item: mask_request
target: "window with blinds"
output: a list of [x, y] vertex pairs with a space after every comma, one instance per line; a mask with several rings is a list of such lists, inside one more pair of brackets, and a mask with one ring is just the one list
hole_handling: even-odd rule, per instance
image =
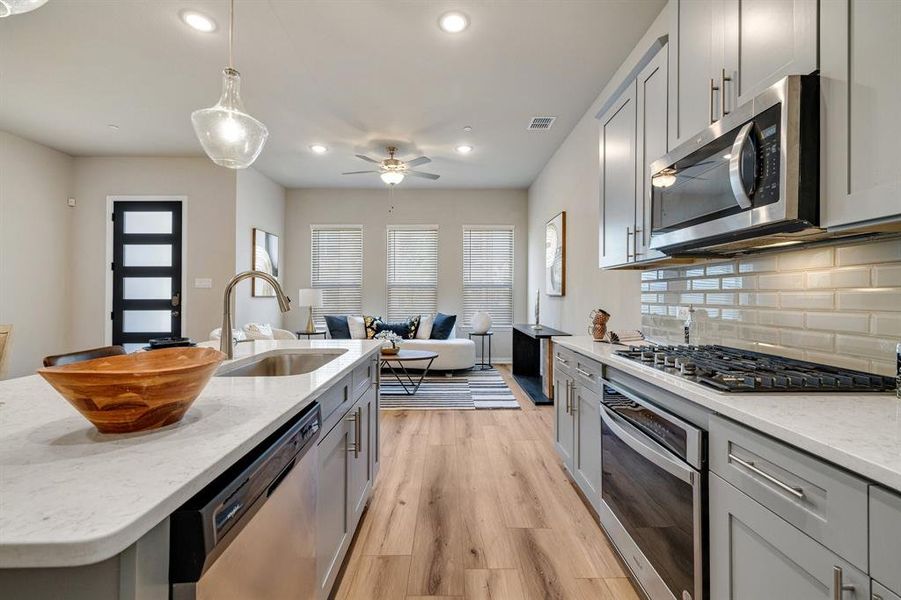
[[464, 228], [463, 247], [463, 325], [468, 327], [475, 312], [486, 312], [490, 314], [494, 326], [513, 326], [513, 286], [514, 232], [512, 228]]
[[438, 231], [436, 227], [418, 226], [414, 227], [389, 227], [387, 231], [387, 320], [396, 321], [418, 315], [435, 313], [437, 308], [438, 260]]
[[323, 289], [323, 306], [314, 310], [314, 321], [318, 327], [325, 327], [324, 315], [362, 315], [363, 254], [362, 249], [362, 229], [358, 226], [337, 227], [321, 226], [312, 226], [311, 231], [311, 288]]

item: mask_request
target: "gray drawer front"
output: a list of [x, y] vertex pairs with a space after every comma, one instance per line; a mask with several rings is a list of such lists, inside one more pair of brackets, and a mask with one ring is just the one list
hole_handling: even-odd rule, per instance
[[575, 366], [578, 360], [578, 355], [574, 352], [557, 344], [553, 344], [553, 353], [554, 369], [571, 375], [574, 372]]
[[377, 358], [373, 358], [358, 366], [352, 371], [353, 387], [354, 392], [353, 395], [354, 401], [362, 396], [376, 380]]
[[602, 364], [594, 360], [578, 355], [577, 356], [577, 361], [573, 370], [575, 382], [599, 394], [601, 393], [601, 383], [604, 373], [604, 368]]
[[901, 596], [901, 494], [876, 486], [871, 486], [869, 499], [870, 513], [870, 575], [897, 594]]
[[890, 590], [874, 580], [871, 580], [872, 590], [871, 600], [901, 600], [901, 596], [897, 595]]
[[323, 422], [322, 430], [328, 432], [350, 408], [354, 401], [351, 394], [352, 388], [352, 374], [348, 374], [318, 398], [321, 408], [322, 424]]
[[868, 521], [867, 491], [868, 485], [865, 481], [780, 442], [718, 416], [710, 417], [709, 449], [711, 470], [834, 552], [866, 572], [868, 563], [867, 525]]

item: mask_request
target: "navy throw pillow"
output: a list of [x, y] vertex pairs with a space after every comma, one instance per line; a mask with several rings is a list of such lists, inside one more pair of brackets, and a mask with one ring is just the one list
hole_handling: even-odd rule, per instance
[[346, 316], [336, 316], [326, 315], [325, 318], [326, 323], [331, 339], [351, 339], [350, 329], [349, 331], [348, 321]]
[[440, 313], [436, 313], [434, 320], [433, 327], [431, 332], [430, 339], [448, 339], [454, 327], [456, 320], [456, 315], [447, 315]]

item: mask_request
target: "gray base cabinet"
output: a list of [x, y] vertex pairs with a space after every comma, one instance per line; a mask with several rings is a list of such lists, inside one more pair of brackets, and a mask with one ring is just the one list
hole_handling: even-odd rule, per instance
[[320, 598], [325, 599], [329, 597], [359, 522], [370, 498], [378, 465], [379, 443], [377, 375], [374, 370], [377, 365], [375, 358], [371, 364], [354, 372], [352, 390], [357, 399], [334, 423], [333, 427], [321, 437], [319, 444], [319, 487], [317, 513], [317, 574]]
[[556, 347], [554, 351], [555, 368], [554, 372], [555, 398], [555, 447], [570, 475], [597, 512], [600, 501], [601, 471], [600, 384], [601, 365], [566, 349]]
[[[759, 600], [765, 598], [790, 598], [794, 600], [810, 600], [863, 599], [869, 597], [869, 577], [716, 475], [711, 473], [709, 481], [710, 559], [711, 598], [722, 600]], [[835, 589], [843, 585], [844, 592]]]

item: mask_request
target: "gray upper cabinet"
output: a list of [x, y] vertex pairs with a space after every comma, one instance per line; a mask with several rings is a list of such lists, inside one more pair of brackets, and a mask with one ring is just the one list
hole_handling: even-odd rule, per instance
[[714, 121], [712, 100], [715, 72], [722, 61], [714, 57], [714, 8], [722, 0], [674, 0], [673, 21], [670, 28], [669, 57], [671, 68], [669, 74], [670, 81], [669, 136], [673, 146], [680, 144], [698, 133]]
[[668, 150], [668, 45], [662, 48], [636, 78], [637, 133], [636, 154], [636, 219], [634, 245], [634, 254], [637, 261], [651, 260], [663, 258], [665, 254], [649, 250], [651, 223], [651, 177], [650, 164], [665, 155]]
[[821, 180], [824, 189], [821, 195], [821, 224], [829, 228], [876, 223], [880, 221], [901, 219], [901, 171], [897, 167], [898, 141], [901, 137], [901, 121], [897, 118], [901, 103], [901, 79], [897, 72], [901, 57], [901, 2], [893, 0], [821, 0], [821, 86], [822, 90], [821, 119]]
[[599, 235], [599, 245], [600, 267], [609, 267], [631, 262], [634, 257], [635, 197], [636, 189], [635, 170], [636, 112], [636, 90], [633, 82], [600, 119], [600, 143], [599, 147], [600, 169], [600, 209], [601, 221]]
[[785, 76], [792, 74], [809, 74], [817, 69], [817, 0], [674, 0], [678, 3], [673, 13], [670, 47], [670, 89], [675, 90], [670, 106], [669, 134], [673, 145], [681, 144]]
[[795, 600], [863, 600], [869, 597], [869, 579], [867, 575], [842, 559], [715, 474], [709, 476], [710, 570], [711, 597], [720, 600], [754, 600], [783, 598]]
[[[727, 112], [752, 99], [761, 92], [787, 75], [813, 73], [817, 68], [817, 0], [725, 0], [722, 5], [723, 21], [723, 66], [725, 78], [721, 72], [719, 83]], [[720, 102], [718, 117], [722, 117], [723, 102]]]

